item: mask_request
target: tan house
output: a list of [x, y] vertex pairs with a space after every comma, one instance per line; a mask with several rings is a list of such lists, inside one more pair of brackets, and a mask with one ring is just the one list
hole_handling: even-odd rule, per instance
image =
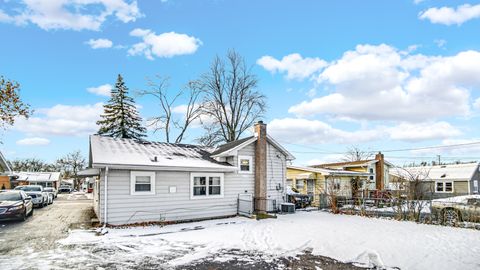
[[286, 185], [298, 191], [299, 193], [308, 195], [312, 197], [312, 206], [318, 206], [320, 201], [320, 194], [329, 194], [344, 197], [352, 197], [352, 180], [356, 179], [360, 182], [365, 182], [371, 174], [345, 170], [339, 170], [298, 166], [292, 165], [287, 165], [287, 180]]
[[356, 161], [335, 163], [319, 164], [311, 167], [317, 168], [328, 169], [341, 170], [353, 172], [360, 172], [369, 175], [367, 181], [362, 185], [361, 189], [370, 191], [379, 190], [379, 191], [388, 189], [389, 187], [390, 170], [395, 167], [394, 165], [386, 161], [382, 153], [375, 154], [375, 159], [362, 160]]

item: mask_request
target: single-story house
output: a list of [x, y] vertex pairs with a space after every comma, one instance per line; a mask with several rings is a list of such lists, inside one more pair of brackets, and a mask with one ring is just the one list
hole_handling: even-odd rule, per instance
[[426, 197], [437, 198], [441, 198], [464, 195], [475, 194], [479, 194], [479, 180], [480, 178], [479, 163], [473, 163], [455, 164], [428, 166], [408, 167], [392, 170], [392, 178], [394, 186], [401, 190], [411, 190], [411, 184], [417, 182], [420, 190]]
[[368, 180], [362, 190], [374, 191], [376, 190], [381, 191], [385, 190], [389, 188], [389, 180], [390, 170], [395, 167], [393, 164], [385, 160], [384, 155], [381, 153], [376, 154], [374, 159], [344, 162], [320, 164], [311, 167], [318, 168], [333, 169], [366, 173], [369, 174]]
[[232, 216], [238, 214], [239, 196], [251, 198], [255, 211], [260, 212], [276, 211], [285, 198], [286, 162], [295, 159], [290, 153], [271, 137], [267, 135], [266, 123], [258, 122], [255, 126], [255, 135], [223, 145], [213, 150], [195, 145], [140, 141], [99, 136], [95, 135], [90, 136], [90, 144], [89, 167], [98, 171], [98, 175], [94, 188], [94, 209], [100, 221], [105, 224], [116, 225], [143, 222], [168, 222], [187, 221]]
[[7, 161], [1, 152], [0, 153], [0, 189], [10, 189], [11, 187], [11, 182], [12, 170], [9, 165]]
[[352, 197], [353, 188], [352, 183], [357, 179], [359, 184], [366, 182], [370, 176], [369, 173], [335, 169], [331, 169], [307, 167], [292, 165], [287, 165], [287, 186], [289, 186], [296, 189], [299, 193], [308, 195], [312, 197], [313, 206], [318, 206], [320, 202], [320, 194], [335, 195], [341, 197], [345, 197], [349, 198]]
[[17, 172], [19, 173], [14, 173], [16, 182], [22, 185], [40, 185], [44, 187], [52, 187], [58, 189], [60, 185], [62, 178], [62, 172]]

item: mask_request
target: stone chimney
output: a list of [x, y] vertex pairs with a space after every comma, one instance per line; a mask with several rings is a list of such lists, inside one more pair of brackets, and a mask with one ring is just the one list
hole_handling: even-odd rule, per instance
[[385, 185], [385, 173], [384, 175], [385, 167], [384, 156], [380, 151], [379, 153], [375, 155], [375, 160], [377, 160], [375, 167], [376, 179], [376, 189], [379, 190], [384, 190], [385, 188], [384, 183]]
[[255, 135], [257, 139], [255, 147], [255, 210], [260, 213], [266, 213], [267, 209], [267, 159], [267, 137], [266, 124], [263, 123], [263, 121], [260, 121], [254, 125]]

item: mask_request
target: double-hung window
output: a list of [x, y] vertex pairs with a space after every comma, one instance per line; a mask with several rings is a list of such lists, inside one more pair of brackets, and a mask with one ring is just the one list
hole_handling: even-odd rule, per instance
[[155, 193], [155, 172], [141, 171], [131, 171], [130, 180], [130, 194], [133, 195], [154, 195]]
[[238, 158], [238, 162], [239, 172], [242, 173], [252, 173], [252, 157], [250, 156], [239, 156]]
[[224, 177], [223, 173], [191, 173], [191, 199], [204, 198], [212, 198], [223, 197], [223, 187]]
[[435, 183], [435, 189], [436, 193], [453, 193], [453, 182], [451, 181], [440, 181]]

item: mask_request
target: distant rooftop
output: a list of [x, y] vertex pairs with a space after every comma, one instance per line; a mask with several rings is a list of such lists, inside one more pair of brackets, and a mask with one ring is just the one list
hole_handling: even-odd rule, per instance
[[467, 163], [463, 164], [456, 164], [442, 165], [428, 166], [408, 167], [391, 170], [391, 174], [402, 177], [420, 176], [427, 180], [466, 180], [470, 179], [473, 175], [478, 166], [478, 163]]

